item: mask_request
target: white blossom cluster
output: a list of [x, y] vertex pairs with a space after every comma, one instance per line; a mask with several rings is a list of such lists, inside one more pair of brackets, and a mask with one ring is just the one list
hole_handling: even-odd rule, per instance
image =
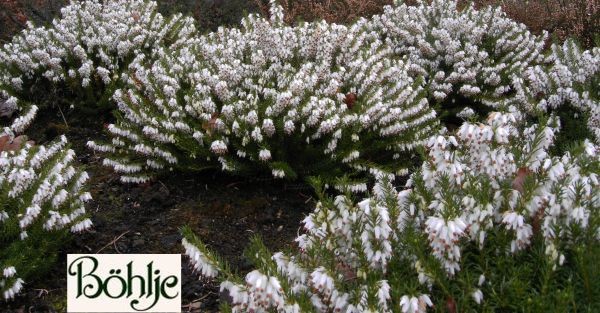
[[488, 7], [478, 10], [472, 5], [464, 9], [458, 9], [456, 1], [440, 0], [420, 1], [415, 7], [398, 0], [395, 6], [386, 6], [382, 15], [373, 17], [372, 26], [393, 49], [395, 53], [411, 61], [411, 73], [427, 77], [429, 96], [441, 102], [449, 97], [464, 98], [495, 108], [510, 102], [514, 79], [521, 77], [523, 71], [531, 64], [536, 64], [542, 60], [544, 44], [547, 34], [539, 36], [533, 35], [525, 26], [507, 17], [500, 7]]
[[3, 274], [0, 278], [0, 290], [5, 300], [12, 298], [22, 289], [23, 279], [16, 274], [46, 256], [42, 243], [55, 233], [66, 229], [76, 234], [91, 227], [91, 221], [87, 217], [84, 204], [91, 199], [90, 194], [83, 189], [88, 177], [87, 173], [79, 170], [72, 164], [75, 156], [72, 150], [66, 149], [67, 142], [64, 136], [48, 146], [32, 146], [28, 143], [18, 151], [0, 151], [0, 228], [2, 232], [0, 243], [2, 250], [0, 261], [0, 268], [4, 268]]
[[[90, 142], [90, 147], [107, 155], [104, 164], [115, 169], [124, 182], [145, 182], [158, 171], [179, 167], [184, 169], [217, 166], [225, 170], [241, 172], [261, 168], [278, 178], [313, 174], [312, 168], [326, 168], [339, 164], [364, 171], [369, 165], [406, 174], [406, 169], [388, 160], [401, 158], [435, 132], [438, 121], [428, 101], [456, 102], [450, 106], [484, 105], [505, 110], [514, 106], [529, 114], [534, 113], [533, 107], [553, 107], [566, 99], [584, 109], [591, 131], [600, 134], [597, 95], [598, 49], [581, 53], [569, 42], [562, 48], [554, 46], [551, 56], [545, 58], [543, 47], [547, 35], [535, 36], [522, 25], [511, 20], [498, 8], [458, 9], [455, 1], [446, 0], [422, 1], [414, 7], [400, 2], [386, 7], [384, 13], [346, 26], [321, 22], [287, 26], [282, 22], [283, 10], [271, 0], [271, 20], [251, 15], [243, 21], [241, 28], [221, 28], [215, 32], [198, 36], [191, 19], [177, 15], [168, 21], [155, 11], [156, 3], [137, 0], [101, 3], [97, 1], [74, 2], [63, 10], [63, 16], [49, 28], [29, 28], [0, 51], [0, 99], [6, 108], [28, 108], [13, 122], [13, 131], [20, 132], [33, 120], [38, 108], [33, 104], [23, 104], [28, 86], [42, 77], [52, 83], [67, 83], [78, 88], [96, 84], [107, 85], [103, 99], [112, 97], [120, 111], [118, 121], [107, 129], [113, 139], [108, 143]], [[473, 120], [479, 115], [472, 109], [460, 111], [459, 118]]]
[[522, 109], [529, 112], [537, 110], [544, 111], [554, 110], [566, 105], [570, 105], [578, 111], [582, 118], [587, 120], [588, 128], [600, 143], [600, 48], [596, 47], [590, 50], [583, 51], [574, 40], [567, 40], [562, 45], [552, 44], [551, 52], [543, 63], [527, 68], [516, 87], [516, 92], [526, 99], [528, 105]]
[[[35, 115], [36, 107], [29, 96], [31, 84], [39, 84], [42, 79], [54, 85], [67, 84], [71, 90], [113, 85], [119, 80], [128, 63], [134, 56], [144, 53], [150, 53], [153, 47], [160, 45], [178, 46], [185, 42], [185, 38], [195, 31], [192, 18], [184, 17], [180, 14], [167, 19], [156, 12], [156, 3], [142, 0], [124, 0], [110, 1], [87, 0], [72, 2], [61, 10], [61, 17], [54, 20], [50, 27], [35, 27], [31, 24], [21, 33], [13, 38], [11, 42], [0, 48], [0, 99], [4, 99], [15, 109], [26, 111], [20, 113], [30, 121]], [[24, 128], [20, 124], [15, 124], [12, 131], [21, 132]]]
[[288, 312], [299, 312], [295, 306], [286, 305], [282, 288], [277, 277], [265, 275], [256, 269], [246, 275], [246, 284], [242, 285], [236, 284], [230, 281], [224, 281], [221, 285], [221, 291], [227, 290], [232, 298], [232, 302], [235, 307], [232, 311], [236, 312], [259, 312], [266, 311], [271, 308], [277, 308], [281, 311]]
[[0, 276], [0, 289], [3, 290], [2, 295], [4, 299], [11, 299], [22, 290], [24, 282], [21, 278], [14, 278], [17, 273], [15, 267], [11, 266], [7, 266], [3, 271], [2, 276]]
[[[428, 157], [420, 170], [410, 176], [406, 189], [398, 190], [391, 184], [390, 176], [381, 175], [370, 196], [356, 204], [346, 196], [323, 200], [304, 221], [305, 233], [296, 238], [300, 251], [291, 255], [277, 253], [258, 268], [269, 268], [269, 262], [276, 264], [276, 274], [260, 276], [261, 282], [275, 280], [284, 291], [270, 293], [277, 302], [263, 302], [262, 310], [248, 310], [249, 301], [256, 293], [246, 286], [228, 281], [225, 286], [235, 300], [232, 308], [234, 312], [299, 311], [336, 312], [426, 312], [429, 308], [447, 305], [448, 294], [440, 296], [440, 289], [456, 288], [469, 295], [471, 306], [476, 309], [485, 304], [486, 294], [498, 281], [489, 281], [488, 276], [500, 281], [506, 270], [489, 266], [480, 267], [474, 260], [503, 257], [511, 258], [530, 253], [534, 238], [541, 239], [546, 261], [556, 269], [569, 261], [567, 253], [581, 244], [579, 239], [592, 237], [596, 245], [600, 237], [600, 185], [599, 180], [600, 158], [594, 145], [587, 141], [580, 147], [560, 157], [551, 157], [547, 152], [558, 129], [554, 118], [532, 126], [522, 125], [512, 114], [493, 112], [483, 124], [466, 123], [452, 135], [432, 137], [427, 144]], [[482, 254], [464, 259], [465, 251]], [[246, 277], [247, 284], [252, 284], [253, 280]]]
[[182, 244], [186, 250], [185, 254], [190, 258], [190, 261], [193, 265], [194, 270], [198, 271], [203, 277], [213, 278], [218, 275], [218, 267], [211, 263], [211, 261], [209, 257], [197, 247], [189, 242], [185, 238], [182, 240]]
[[[411, 63], [394, 58], [392, 49], [381, 41], [376, 33], [369, 30], [368, 21], [363, 19], [350, 26], [330, 24], [324, 22], [304, 24], [296, 27], [286, 26], [274, 16], [271, 20], [251, 15], [243, 21], [242, 28], [221, 28], [213, 33], [191, 39], [180, 49], [158, 49], [156, 60], [149, 60], [143, 55], [138, 56], [130, 66], [129, 87], [116, 92], [114, 97], [123, 116], [119, 122], [108, 127], [113, 139], [110, 143], [88, 143], [95, 150], [108, 153], [106, 164], [122, 175], [124, 182], [148, 180], [152, 172], [177, 166], [192, 167], [214, 164], [230, 171], [241, 171], [245, 167], [263, 168], [277, 177], [305, 175], [293, 160], [303, 160], [309, 168], [313, 163], [326, 162], [365, 170], [365, 164], [388, 153], [390, 161], [422, 144], [437, 129], [436, 113], [429, 106], [420, 78], [412, 78], [408, 73]], [[281, 8], [273, 5], [273, 10], [279, 12]]]
[[[538, 223], [549, 253], [554, 259], [558, 257], [555, 242], [561, 242], [569, 237], [569, 229], [576, 226], [587, 228], [591, 214], [597, 214], [600, 193], [597, 172], [586, 170], [581, 164], [598, 164], [599, 159], [594, 145], [588, 141], [584, 142], [585, 151], [576, 157], [568, 153], [561, 157], [550, 157], [548, 153], [556, 132], [557, 122], [552, 119], [544, 126], [536, 125], [522, 129], [516, 126], [516, 118], [511, 114], [492, 113], [484, 125], [465, 124], [458, 130], [456, 136], [439, 136], [429, 141], [429, 158], [416, 178], [433, 198], [427, 208], [431, 216], [427, 218], [428, 232], [433, 249], [450, 274], [459, 269], [460, 251], [457, 245], [462, 237], [467, 237], [483, 246], [485, 242], [487, 231], [501, 225], [515, 234], [510, 244], [510, 251], [514, 253], [529, 246], [533, 233], [532, 223]], [[450, 184], [454, 188], [443, 190], [441, 180]], [[531, 179], [535, 185], [528, 185]], [[489, 196], [482, 200], [484, 194]]]

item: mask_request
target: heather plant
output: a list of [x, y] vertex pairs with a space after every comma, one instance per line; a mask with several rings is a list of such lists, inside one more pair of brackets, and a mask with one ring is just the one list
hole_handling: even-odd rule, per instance
[[[124, 182], [144, 182], [157, 171], [174, 168], [188, 170], [215, 166], [238, 173], [265, 171], [276, 177], [292, 178], [318, 175], [331, 179], [371, 168], [405, 174], [410, 163], [396, 160], [409, 158], [414, 148], [422, 144], [437, 128], [436, 114], [429, 106], [420, 77], [412, 78], [408, 73], [411, 63], [394, 58], [392, 50], [379, 39], [377, 34], [368, 29], [368, 21], [364, 19], [350, 26], [331, 24], [325, 22], [307, 23], [295, 27], [284, 25], [282, 8], [273, 5], [270, 21], [252, 14], [244, 20], [241, 28], [221, 28], [216, 32], [190, 39], [179, 49], [158, 49], [156, 60], [139, 55], [130, 66], [127, 88], [117, 90], [114, 97], [120, 111], [120, 119], [107, 127], [113, 141], [106, 143], [89, 142], [89, 146], [108, 155], [103, 163], [113, 168]], [[365, 184], [357, 184], [356, 189], [365, 189]]]
[[35, 116], [39, 106], [46, 106], [47, 94], [54, 95], [50, 102], [60, 105], [96, 108], [111, 108], [110, 97], [119, 84], [120, 76], [134, 57], [140, 54], [151, 53], [155, 46], [167, 46], [176, 47], [185, 42], [186, 37], [194, 32], [193, 20], [178, 14], [166, 19], [156, 11], [156, 3], [139, 0], [131, 1], [110, 1], [105, 3], [96, 0], [74, 1], [61, 10], [61, 17], [54, 20], [50, 27], [35, 27], [31, 24], [21, 33], [0, 49], [0, 99], [14, 110], [20, 110], [20, 116], [24, 118], [11, 127], [14, 132], [22, 132]]
[[374, 30], [380, 33], [382, 40], [393, 48], [396, 54], [410, 60], [411, 64], [410, 72], [414, 75], [422, 75], [426, 78], [428, 96], [440, 105], [440, 111], [446, 116], [452, 117], [466, 106], [470, 106], [478, 111], [484, 117], [490, 108], [504, 108], [515, 104], [513, 81], [521, 77], [522, 73], [529, 65], [536, 64], [543, 59], [543, 50], [547, 33], [538, 36], [534, 35], [523, 25], [512, 20], [499, 8], [488, 7], [478, 10], [473, 5], [458, 9], [456, 1], [440, 0], [420, 1], [414, 7], [399, 1], [393, 6], [386, 6], [383, 14], [374, 16], [371, 23]]
[[87, 216], [84, 205], [91, 197], [84, 187], [88, 177], [87, 173], [79, 169], [74, 163], [74, 152], [67, 148], [67, 141], [64, 136], [45, 146], [32, 146], [30, 142], [22, 142], [23, 146], [15, 150], [0, 152], [0, 271], [0, 291], [3, 299], [10, 299], [20, 292], [27, 281], [42, 273], [51, 264], [64, 240], [68, 238], [68, 232], [78, 233], [91, 227], [91, 222]]
[[258, 268], [241, 279], [187, 228], [183, 230], [183, 244], [194, 268], [204, 278], [219, 278], [222, 291], [228, 291], [231, 302], [222, 306], [225, 312], [425, 312], [429, 310], [455, 312], [527, 311], [540, 312], [592, 311], [600, 309], [598, 280], [600, 273], [595, 263], [600, 259], [600, 186], [598, 180], [600, 161], [596, 147], [587, 140], [560, 157], [551, 157], [548, 152], [558, 129], [557, 118], [544, 119], [541, 123], [529, 126], [513, 114], [492, 112], [483, 124], [464, 123], [454, 134], [434, 136], [425, 145], [426, 159], [420, 170], [412, 174], [405, 188], [395, 188], [392, 183], [393, 175], [380, 174], [370, 196], [356, 203], [350, 193], [331, 198], [321, 194], [321, 201], [313, 212], [303, 221], [305, 233], [296, 238], [299, 249], [272, 255], [259, 240], [253, 240], [247, 255]]
[[574, 40], [567, 40], [561, 45], [552, 44], [550, 53], [544, 62], [527, 68], [519, 82], [515, 86], [516, 94], [525, 99], [523, 103], [529, 103], [523, 109], [527, 112], [564, 110], [568, 106], [574, 109], [579, 118], [586, 121], [590, 133], [600, 141], [600, 48], [583, 51]]

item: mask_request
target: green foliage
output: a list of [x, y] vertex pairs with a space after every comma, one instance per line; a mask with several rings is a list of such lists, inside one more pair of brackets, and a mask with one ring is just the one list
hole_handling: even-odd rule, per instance
[[23, 283], [43, 274], [52, 267], [60, 249], [70, 237], [69, 232], [80, 232], [90, 227], [91, 223], [85, 211], [84, 203], [92, 198], [83, 188], [88, 177], [86, 173], [75, 168], [72, 164], [74, 152], [66, 148], [66, 139], [63, 137], [47, 147], [43, 146], [32, 147], [28, 144], [19, 150], [10, 152], [0, 152], [0, 227], [0, 269], [3, 269], [3, 274], [0, 278], [0, 288], [4, 299], [10, 299], [21, 290]]
[[[7, 100], [14, 110], [21, 111], [22, 116], [41, 108], [51, 107], [62, 111], [83, 107], [82, 111], [95, 114], [108, 112], [115, 107], [111, 99], [115, 90], [123, 85], [121, 77], [127, 70], [133, 59], [143, 54], [150, 55], [155, 46], [176, 46], [185, 42], [185, 38], [195, 32], [193, 20], [177, 14], [167, 19], [156, 11], [156, 2], [138, 0], [134, 1], [115, 1], [104, 4], [92, 0], [72, 3], [61, 10], [61, 17], [54, 20], [51, 25], [42, 27], [31, 26], [12, 38], [11, 42], [0, 48], [0, 100]], [[13, 127], [13, 131], [18, 133], [24, 131], [25, 127]]]
[[[452, 135], [434, 137], [428, 142], [426, 160], [421, 169], [412, 174], [406, 189], [397, 190], [391, 183], [392, 175], [379, 174], [378, 181], [369, 197], [357, 202], [350, 192], [333, 198], [321, 192], [322, 186], [318, 180], [313, 181], [320, 199], [315, 210], [303, 221], [305, 232], [296, 239], [299, 249], [273, 255], [257, 238], [253, 239], [247, 254], [257, 268], [245, 276], [245, 285], [224, 279], [221, 285], [233, 298], [232, 309], [243, 313], [258, 310], [285, 312], [337, 311], [352, 312], [425, 312], [429, 308], [438, 312], [594, 312], [600, 305], [596, 279], [600, 273], [591, 263], [600, 257], [598, 246], [600, 226], [600, 184], [598, 180], [600, 161], [594, 146], [588, 141], [559, 157], [549, 156], [556, 125], [556, 119], [547, 118], [537, 125], [520, 125], [511, 114], [491, 113], [485, 125], [465, 124]], [[212, 265], [213, 255], [199, 253], [205, 256], [205, 264], [195, 263], [200, 267]], [[187, 246], [188, 256], [195, 249]]]
[[271, 173], [273, 177], [294, 179], [317, 175], [329, 183], [346, 174], [351, 178], [371, 168], [405, 174], [412, 160], [412, 151], [439, 128], [436, 113], [428, 106], [422, 77], [411, 77], [408, 73], [411, 64], [395, 57], [389, 47], [382, 44], [365, 21], [349, 26], [321, 23], [308, 23], [295, 27], [283, 25], [281, 8], [274, 7], [272, 20], [268, 20], [251, 15], [243, 21], [242, 28], [222, 28], [216, 32], [196, 37], [180, 49], [158, 49], [155, 59], [138, 58], [131, 66], [137, 71], [130, 73], [127, 88], [117, 90], [114, 97], [122, 114], [115, 124], [107, 127], [113, 142], [103, 143], [90, 142], [89, 146], [106, 154], [105, 164], [120, 173], [122, 182], [145, 182], [157, 172], [174, 169], [189, 170], [213, 166], [239, 174]]

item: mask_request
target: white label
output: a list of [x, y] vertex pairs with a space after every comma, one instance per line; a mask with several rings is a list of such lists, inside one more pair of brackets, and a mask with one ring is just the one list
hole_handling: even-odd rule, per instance
[[69, 254], [67, 258], [67, 312], [181, 312], [181, 254]]

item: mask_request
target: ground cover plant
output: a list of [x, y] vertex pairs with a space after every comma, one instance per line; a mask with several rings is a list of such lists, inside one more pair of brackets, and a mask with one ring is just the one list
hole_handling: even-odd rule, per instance
[[[158, 202], [169, 202], [170, 183], [182, 176], [201, 183], [204, 197], [217, 185], [204, 176], [275, 181], [287, 192], [321, 200], [304, 221], [294, 247], [275, 255], [258, 239], [253, 239], [246, 255], [246, 277], [229, 267], [204, 240], [215, 236], [209, 221], [182, 228], [183, 244], [193, 266], [209, 285], [220, 282], [223, 311], [341, 312], [510, 311], [595, 311], [599, 309], [599, 226], [600, 50], [586, 42], [584, 49], [575, 39], [551, 43], [546, 32], [536, 33], [510, 18], [499, 8], [462, 5], [450, 0], [418, 1], [410, 5], [400, 1], [360, 17], [344, 11], [326, 21], [290, 19], [277, 1], [269, 1], [267, 15], [250, 14], [237, 26], [225, 25], [213, 31], [198, 30], [195, 20], [181, 15], [162, 17], [153, 1], [73, 1], [51, 25], [40, 27], [30, 26], [0, 49], [0, 121], [5, 128], [0, 147], [0, 191], [0, 244], [0, 290], [6, 300], [14, 297], [33, 276], [39, 275], [61, 249], [60, 240], [92, 226], [83, 204], [91, 199], [84, 186], [87, 176], [76, 164], [64, 137], [36, 147], [21, 134], [37, 134], [31, 123], [45, 123], [45, 113], [36, 119], [39, 110], [59, 116], [69, 130], [64, 110], [91, 114], [104, 129], [70, 131], [82, 160], [99, 173], [96, 193], [127, 203], [131, 198], [115, 196], [115, 190], [157, 193]], [[197, 217], [163, 209], [171, 204], [153, 209], [159, 220], [194, 221]], [[133, 202], [125, 222], [149, 213]], [[112, 245], [117, 253], [131, 250], [118, 248], [117, 242], [131, 230], [124, 230], [98, 252]], [[310, 12], [327, 12], [319, 1], [306, 4]], [[166, 249], [172, 253], [181, 237], [168, 236]], [[215, 210], [236, 211], [229, 205], [215, 205]], [[138, 185], [114, 187], [114, 180]], [[226, 189], [236, 189], [240, 181], [227, 183]], [[302, 181], [311, 181], [316, 189], [309, 191]], [[100, 169], [101, 164], [113, 170], [108, 174]], [[15, 251], [25, 251], [26, 262]]]
[[273, 7], [273, 17], [269, 20], [252, 15], [243, 21], [242, 28], [223, 28], [216, 32], [190, 40], [181, 49], [156, 52], [162, 56], [149, 62], [142, 55], [132, 63], [128, 89], [118, 90], [115, 95], [122, 117], [118, 124], [108, 125], [113, 143], [105, 144], [90, 142], [91, 147], [102, 152], [110, 152], [105, 163], [123, 175], [122, 181], [146, 182], [157, 169], [176, 167], [185, 169], [218, 165], [227, 171], [246, 172], [264, 168], [274, 176], [295, 178], [316, 175], [339, 177], [356, 169], [370, 168], [402, 173], [407, 170], [406, 165], [394, 168], [390, 161], [407, 155], [437, 129], [436, 113], [429, 107], [420, 77], [410, 77], [407, 71], [411, 64], [395, 59], [390, 48], [384, 45], [368, 28], [366, 20], [348, 27], [320, 22], [294, 27], [283, 25], [281, 8]]
[[[429, 96], [435, 101], [463, 107], [471, 103], [493, 107], [506, 106], [512, 104], [511, 84], [529, 65], [541, 62], [546, 33], [539, 36], [534, 35], [523, 25], [509, 19], [500, 8], [488, 7], [477, 11], [472, 5], [460, 10], [455, 1], [434, 0], [430, 3], [422, 1], [415, 6], [402, 3], [396, 6], [386, 6], [383, 14], [373, 17], [373, 26], [386, 42], [391, 45], [396, 53], [412, 61], [414, 65], [411, 70], [427, 78]], [[444, 111], [450, 109], [443, 106]]]
[[281, 312], [425, 312], [430, 309], [454, 312], [471, 311], [527, 310], [540, 312], [593, 311], [598, 309], [598, 284], [590, 282], [599, 276], [588, 259], [588, 253], [597, 258], [600, 224], [600, 186], [598, 180], [600, 161], [594, 145], [589, 140], [560, 157], [551, 157], [548, 152], [558, 129], [555, 119], [548, 119], [542, 124], [523, 126], [514, 115], [493, 112], [484, 124], [465, 123], [452, 135], [432, 137], [427, 144], [427, 157], [421, 168], [412, 175], [405, 188], [397, 189], [391, 183], [392, 176], [381, 175], [370, 196], [357, 203], [349, 193], [332, 198], [325, 196], [313, 212], [303, 222], [306, 233], [295, 239], [298, 247], [290, 252], [272, 254], [256, 239], [247, 252], [258, 268], [241, 279], [229, 270], [189, 229], [185, 229], [183, 244], [193, 266], [203, 278], [221, 278], [221, 290], [227, 290], [232, 298], [231, 307], [223, 306], [223, 311], [244, 312], [276, 311]]
[[[575, 40], [567, 40], [561, 45], [553, 44], [545, 61], [541, 64], [529, 67], [525, 70], [524, 77], [515, 84], [516, 93], [525, 97], [530, 105], [523, 108], [527, 112], [543, 111], [542, 112], [554, 111], [562, 107], [570, 107], [587, 122], [587, 130], [596, 140], [600, 140], [600, 96], [598, 87], [600, 83], [600, 51], [598, 47], [588, 50], [582, 50]], [[579, 137], [591, 137], [585, 135]]]
[[54, 111], [76, 107], [81, 107], [93, 110], [98, 108], [111, 109], [110, 97], [119, 84], [120, 76], [132, 59], [139, 54], [150, 52], [155, 45], [176, 46], [182, 43], [185, 37], [195, 30], [192, 19], [183, 17], [179, 14], [167, 19], [156, 11], [156, 3], [141, 1], [116, 1], [105, 4], [95, 1], [72, 2], [61, 10], [61, 17], [48, 26], [36, 27], [31, 24], [20, 34], [16, 36], [0, 50], [0, 95], [6, 116], [18, 109], [20, 117], [11, 127], [14, 132], [21, 133], [32, 121], [40, 107], [53, 106]]
[[[0, 280], [0, 292], [4, 300], [10, 299], [20, 292], [25, 282], [46, 270], [56, 256], [58, 249], [67, 236], [68, 232], [78, 233], [90, 228], [92, 224], [86, 213], [84, 204], [92, 198], [84, 188], [89, 175], [74, 164], [74, 152], [68, 148], [65, 136], [46, 146], [32, 146], [30, 142], [21, 142], [20, 146], [0, 150], [0, 266], [2, 273]], [[14, 140], [3, 135], [2, 140]]]

